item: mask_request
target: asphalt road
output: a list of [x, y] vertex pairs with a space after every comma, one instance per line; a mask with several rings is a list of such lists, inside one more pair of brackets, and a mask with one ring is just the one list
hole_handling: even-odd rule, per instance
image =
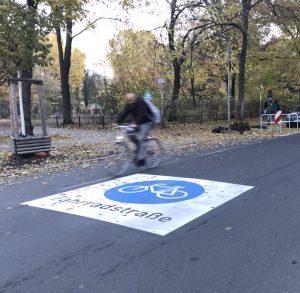
[[114, 224], [68, 214], [22, 205], [20, 203], [103, 181], [108, 180], [107, 175], [103, 169], [82, 169], [76, 168], [67, 172], [43, 176], [38, 179], [28, 178], [22, 183], [5, 187], [0, 193], [0, 292], [43, 293], [47, 292], [132, 293], [164, 292], [211, 293], [300, 293], [300, 287], [300, 141], [300, 135], [293, 135], [255, 144], [233, 148], [215, 153], [201, 153], [197, 156], [181, 158], [145, 173], [163, 175], [197, 178], [254, 186], [254, 188], [170, 233], [165, 237]]

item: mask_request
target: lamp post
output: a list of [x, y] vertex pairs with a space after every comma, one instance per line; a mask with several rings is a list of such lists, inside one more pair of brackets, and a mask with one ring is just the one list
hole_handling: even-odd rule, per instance
[[260, 98], [259, 111], [259, 118], [262, 114], [262, 98], [263, 84], [262, 80], [260, 80], [260, 95], [259, 100]]
[[231, 110], [230, 106], [231, 100], [231, 90], [230, 86], [231, 78], [231, 48], [228, 46], [228, 78], [227, 90], [228, 102], [228, 132], [230, 129], [231, 117]]
[[164, 115], [164, 95], [165, 85], [166, 83], [164, 78], [162, 77], [158, 79], [157, 84], [158, 82], [161, 98], [161, 105], [162, 121], [162, 125], [163, 127]]

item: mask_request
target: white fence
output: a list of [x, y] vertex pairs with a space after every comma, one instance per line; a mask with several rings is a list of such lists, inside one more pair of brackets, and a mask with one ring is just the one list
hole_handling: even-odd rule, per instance
[[[296, 124], [297, 131], [299, 131], [300, 117], [300, 115], [296, 114], [282, 114], [282, 120], [276, 125], [275, 122], [275, 114], [262, 114], [260, 117], [260, 128], [262, 129], [264, 124], [266, 125], [270, 125], [274, 124], [275, 125], [277, 126], [277, 132], [280, 133], [281, 133], [282, 129], [282, 125], [284, 125], [288, 128], [291, 129]], [[290, 120], [293, 116], [294, 120]]]

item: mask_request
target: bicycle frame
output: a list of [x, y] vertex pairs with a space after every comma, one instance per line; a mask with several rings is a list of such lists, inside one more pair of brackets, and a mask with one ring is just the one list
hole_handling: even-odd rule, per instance
[[122, 142], [127, 143], [125, 144], [129, 145], [129, 140], [130, 142], [129, 138], [130, 134], [126, 133], [128, 129], [132, 128], [133, 129], [132, 127], [124, 125], [119, 125], [113, 128], [118, 129], [121, 131], [121, 135], [117, 135], [116, 138], [115, 142], [120, 142], [118, 143]]
[[[120, 131], [116, 136], [116, 138], [114, 142], [115, 146], [112, 146], [110, 152], [111, 156], [107, 156], [107, 165], [110, 173], [115, 176], [119, 176], [125, 174], [130, 168], [133, 164], [135, 167], [137, 160], [136, 147], [135, 143], [131, 140], [130, 135], [134, 134], [128, 133], [127, 130], [130, 129], [130, 125], [128, 126], [123, 125], [119, 125], [114, 128]], [[147, 137], [147, 157], [146, 159], [147, 163], [144, 167], [148, 168], [152, 168], [157, 166], [160, 162], [163, 149], [158, 139], [154, 137]]]

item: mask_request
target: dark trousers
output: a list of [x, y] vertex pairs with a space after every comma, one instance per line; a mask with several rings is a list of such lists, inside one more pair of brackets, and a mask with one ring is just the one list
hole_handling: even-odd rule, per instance
[[137, 132], [134, 128], [129, 128], [126, 133], [129, 137], [132, 142], [136, 145], [137, 149], [137, 156], [138, 160], [146, 159], [147, 155], [147, 138], [151, 129], [153, 128], [153, 122], [148, 122], [146, 123], [140, 124]]

